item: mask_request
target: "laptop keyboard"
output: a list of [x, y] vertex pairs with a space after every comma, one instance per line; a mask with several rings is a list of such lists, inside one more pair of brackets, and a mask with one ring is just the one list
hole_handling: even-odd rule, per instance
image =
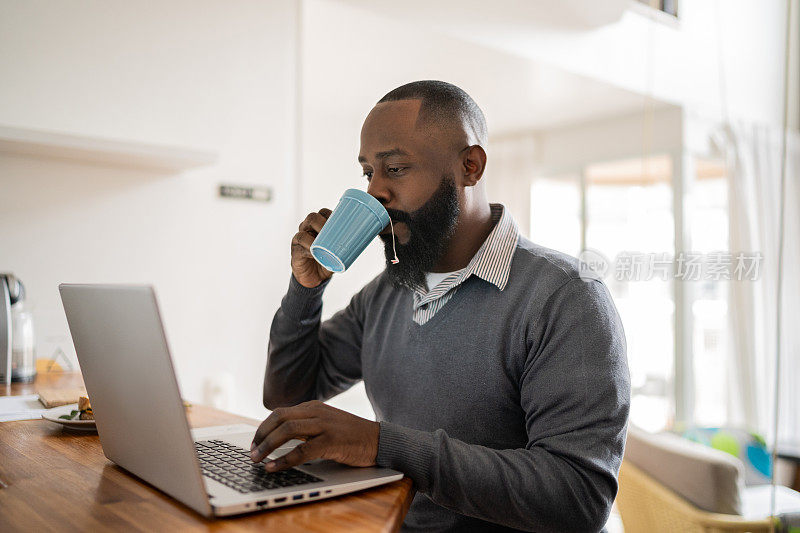
[[203, 474], [241, 493], [247, 493], [293, 486], [321, 481], [323, 480], [294, 468], [271, 473], [266, 471], [263, 463], [253, 463], [248, 450], [219, 440], [195, 441], [195, 446]]

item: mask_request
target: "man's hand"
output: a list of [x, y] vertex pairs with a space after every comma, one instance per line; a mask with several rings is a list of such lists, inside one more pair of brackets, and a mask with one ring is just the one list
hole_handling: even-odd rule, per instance
[[275, 409], [272, 413], [258, 428], [251, 447], [251, 457], [254, 462], [259, 462], [284, 443], [292, 439], [299, 439], [305, 441], [285, 455], [266, 464], [266, 470], [271, 471], [281, 470], [318, 458], [329, 459], [351, 466], [373, 466], [377, 455], [380, 423], [367, 420], [327, 405], [319, 401], [311, 401], [292, 407]]
[[324, 208], [315, 213], [310, 213], [298, 227], [298, 231], [293, 237], [291, 243], [291, 265], [294, 276], [301, 285], [310, 288], [315, 287], [331, 277], [333, 273], [327, 270], [314, 259], [310, 251], [310, 247], [319, 232], [332, 213], [330, 209]]

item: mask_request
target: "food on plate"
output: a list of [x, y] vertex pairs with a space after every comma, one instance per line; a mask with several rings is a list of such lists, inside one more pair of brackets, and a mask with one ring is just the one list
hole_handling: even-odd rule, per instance
[[78, 403], [78, 410], [72, 410], [70, 414], [59, 416], [59, 419], [74, 420], [79, 415], [79, 420], [94, 420], [93, 411], [88, 397], [80, 396]]
[[80, 396], [78, 404], [78, 408], [80, 412], [80, 420], [94, 420], [93, 411], [88, 397]]

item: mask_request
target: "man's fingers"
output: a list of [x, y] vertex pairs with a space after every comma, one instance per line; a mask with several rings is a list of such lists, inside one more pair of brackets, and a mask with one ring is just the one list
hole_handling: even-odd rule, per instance
[[265, 467], [268, 471], [272, 472], [296, 466], [314, 459], [322, 457], [324, 450], [321, 437], [315, 437], [299, 445], [286, 454], [274, 460], [267, 463]]
[[305, 220], [301, 222], [298, 228], [300, 232], [301, 231], [310, 232], [316, 234], [321, 230], [327, 219], [327, 217], [322, 215], [322, 214], [318, 212], [316, 213], [311, 213], [307, 216]]
[[260, 425], [255, 433], [251, 449], [253, 449], [261, 443], [265, 437], [283, 423], [289, 420], [304, 418], [312, 418], [313, 414], [311, 410], [316, 404], [322, 402], [306, 402], [295, 406], [276, 408]]
[[251, 453], [251, 459], [255, 462], [260, 462], [271, 453], [285, 443], [293, 439], [299, 439], [306, 440], [317, 435], [320, 431], [318, 421], [314, 419], [306, 418], [304, 419], [293, 419], [287, 420], [282, 423], [270, 433], [266, 435]]
[[264, 438], [280, 424], [289, 419], [295, 417], [296, 407], [288, 407], [286, 408], [275, 408], [272, 412], [259, 426], [254, 436], [252, 449], [260, 444]]
[[300, 224], [297, 232], [292, 239], [291, 247], [294, 257], [298, 254], [302, 257], [313, 257], [310, 252], [310, 248], [319, 232], [327, 220], [331, 213], [331, 209], [323, 208], [318, 212], [309, 214]]
[[310, 248], [311, 244], [313, 244], [315, 237], [307, 232], [301, 232], [296, 233], [292, 240], [292, 247], [293, 249], [297, 248], [301, 250], [310, 254]]

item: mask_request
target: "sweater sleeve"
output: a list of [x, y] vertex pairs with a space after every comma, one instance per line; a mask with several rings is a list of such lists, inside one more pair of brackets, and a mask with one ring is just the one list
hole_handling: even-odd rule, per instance
[[268, 409], [293, 405], [314, 399], [325, 400], [349, 388], [362, 378], [360, 353], [363, 327], [361, 307], [362, 291], [355, 295], [348, 306], [338, 312], [328, 320], [321, 322], [322, 296], [329, 279], [313, 289], [304, 287], [291, 275], [289, 288], [273, 320], [269, 336], [268, 357], [264, 383], [263, 402]]
[[520, 402], [525, 415], [527, 442], [525, 448], [497, 450], [451, 438], [442, 429], [432, 432], [420, 431], [381, 421], [377, 464], [403, 471], [413, 480], [418, 489], [439, 505], [465, 515], [524, 530], [547, 531], [598, 531], [604, 526], [617, 492], [617, 475], [622, 459], [630, 399], [630, 387], [623, 328], [610, 296], [602, 282], [571, 279], [554, 292], [526, 332], [528, 351], [520, 383]]

